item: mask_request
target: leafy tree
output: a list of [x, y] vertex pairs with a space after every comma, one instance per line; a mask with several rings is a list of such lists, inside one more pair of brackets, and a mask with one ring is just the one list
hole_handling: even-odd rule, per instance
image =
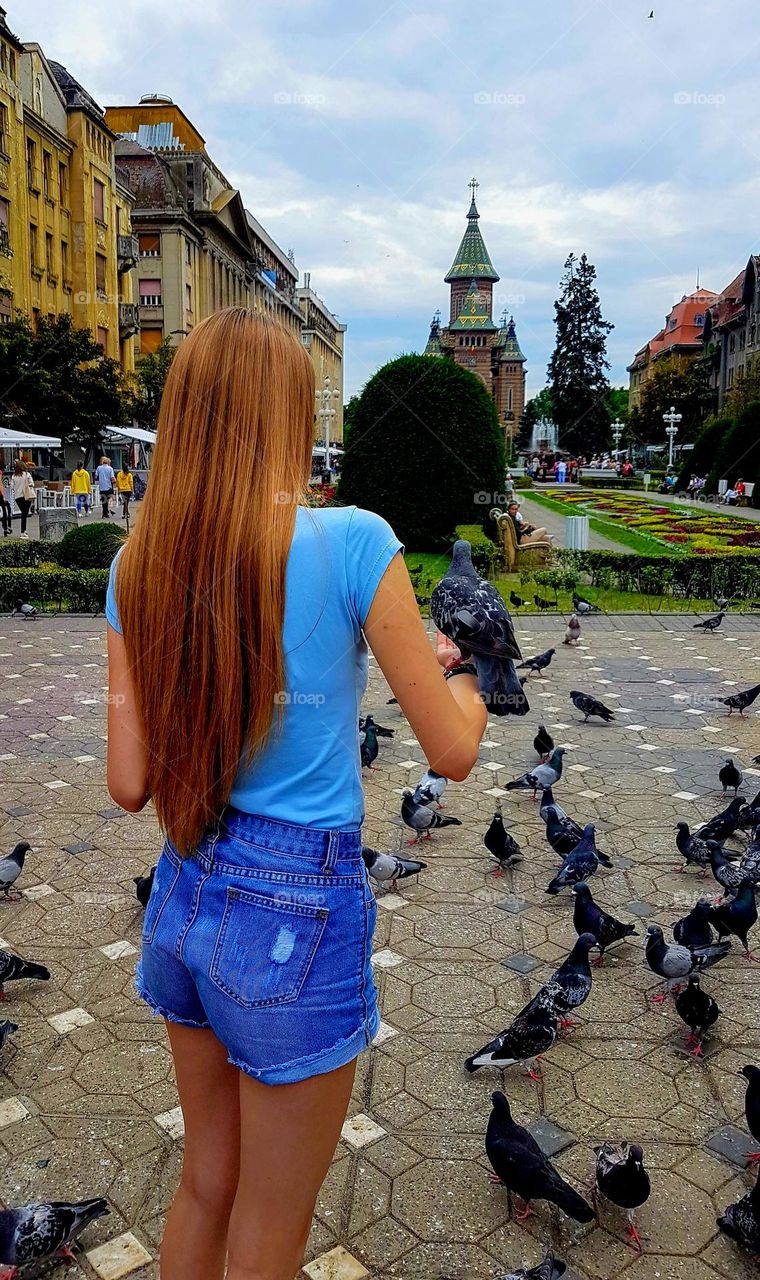
[[349, 439], [355, 418], [359, 402], [359, 396], [355, 393], [344, 406], [343, 415], [343, 434], [344, 448]]
[[596, 284], [596, 270], [584, 254], [579, 258], [571, 253], [565, 263], [565, 275], [561, 283], [561, 296], [555, 304], [556, 346], [548, 367], [549, 386], [553, 408], [553, 419], [558, 428], [561, 447], [575, 454], [592, 454], [610, 445], [609, 383], [607, 376], [606, 337], [614, 326], [603, 319]]
[[760, 359], [756, 356], [747, 360], [745, 368], [737, 371], [736, 381], [726, 397], [724, 404], [724, 410], [733, 415], [737, 415], [751, 404], [760, 400]]
[[666, 440], [666, 425], [662, 416], [673, 406], [682, 416], [677, 438], [679, 442], [690, 442], [696, 439], [705, 421], [713, 401], [709, 368], [706, 361], [695, 359], [684, 369], [675, 358], [663, 358], [655, 363], [651, 373], [643, 387], [639, 403], [632, 411], [629, 420], [630, 434], [641, 444], [655, 444]]
[[386, 518], [409, 548], [438, 550], [448, 547], [456, 525], [482, 521], [503, 489], [505, 470], [504, 442], [494, 403], [481, 380], [453, 361], [408, 354], [389, 362], [374, 375], [359, 396], [341, 473], [338, 500], [371, 509]]
[[[731, 488], [738, 479], [755, 483], [755, 487], [760, 489], [760, 400], [749, 403], [739, 414], [730, 429], [721, 436], [718, 448], [713, 452], [712, 465], [706, 480], [705, 489], [708, 493], [717, 493], [719, 480], [725, 479]], [[753, 506], [760, 505], [760, 492], [756, 500], [753, 489]]]
[[676, 483], [677, 489], [685, 489], [692, 474], [704, 477], [708, 475], [727, 435], [731, 432], [736, 421], [728, 415], [710, 418], [697, 438], [693, 448], [686, 456]]
[[165, 337], [156, 351], [141, 356], [137, 363], [135, 377], [134, 416], [141, 427], [155, 431], [160, 404], [165, 384], [176, 350], [169, 337]]
[[609, 394], [608, 405], [611, 421], [618, 421], [624, 424], [628, 423], [629, 411], [629, 389], [624, 387], [611, 387]]

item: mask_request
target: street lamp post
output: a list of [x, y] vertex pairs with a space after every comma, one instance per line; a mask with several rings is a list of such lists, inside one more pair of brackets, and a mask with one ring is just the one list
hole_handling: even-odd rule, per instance
[[665, 429], [669, 442], [669, 447], [668, 470], [672, 469], [673, 461], [673, 446], [675, 437], [678, 431], [678, 424], [682, 419], [682, 414], [676, 413], [674, 405], [671, 405], [669, 412], [662, 415], [664, 421], [667, 425]]
[[316, 390], [315, 397], [318, 406], [316, 416], [321, 428], [322, 436], [325, 442], [325, 471], [330, 472], [330, 436], [331, 426], [337, 415], [336, 409], [332, 406], [331, 402], [340, 398], [340, 392], [338, 388], [333, 386], [332, 381], [329, 375], [324, 376], [322, 388]]
[[619, 443], [624, 429], [624, 425], [621, 421], [616, 421], [611, 424], [611, 426], [616, 454], [618, 451]]

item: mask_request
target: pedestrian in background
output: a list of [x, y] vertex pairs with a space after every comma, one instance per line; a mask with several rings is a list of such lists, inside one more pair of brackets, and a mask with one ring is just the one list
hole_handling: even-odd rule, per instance
[[72, 473], [70, 488], [71, 495], [75, 497], [77, 514], [81, 515], [83, 511], [88, 515], [90, 508], [91, 482], [89, 473], [84, 466], [83, 460]]
[[99, 488], [103, 519], [108, 519], [110, 510], [110, 500], [113, 495], [115, 480], [115, 473], [108, 458], [103, 456], [96, 470], [95, 475]]
[[6, 500], [3, 482], [2, 470], [0, 473], [0, 521], [2, 525], [4, 536], [10, 536], [12, 529], [12, 509], [10, 503]]
[[116, 476], [116, 487], [122, 507], [122, 518], [126, 520], [128, 507], [134, 493], [134, 479], [129, 466], [127, 463], [123, 463], [119, 471]]
[[20, 537], [28, 539], [27, 528], [27, 520], [35, 498], [35, 490], [32, 478], [24, 464], [17, 459], [14, 464], [11, 486], [12, 495], [21, 514], [21, 524]]

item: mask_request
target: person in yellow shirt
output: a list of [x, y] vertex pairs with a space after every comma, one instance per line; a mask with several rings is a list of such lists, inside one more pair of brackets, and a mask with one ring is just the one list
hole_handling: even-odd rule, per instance
[[77, 514], [81, 516], [83, 509], [85, 514], [89, 514], [90, 506], [91, 483], [90, 476], [81, 461], [78, 466], [72, 473], [70, 488], [70, 492], [76, 499], [76, 506]]
[[127, 518], [128, 507], [134, 493], [134, 478], [129, 466], [127, 463], [122, 463], [121, 469], [116, 475], [116, 487], [122, 506], [122, 518], [126, 520]]

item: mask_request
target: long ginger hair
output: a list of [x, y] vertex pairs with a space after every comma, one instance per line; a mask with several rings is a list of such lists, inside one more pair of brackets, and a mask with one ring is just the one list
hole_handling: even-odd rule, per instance
[[179, 347], [170, 368], [160, 408], [153, 465], [140, 519], [121, 555], [116, 580], [118, 609], [148, 752], [148, 786], [162, 827], [182, 855], [191, 852], [226, 804], [242, 758], [251, 762], [271, 734], [275, 712], [282, 714], [284, 663], [282, 644], [286, 565], [299, 504], [310, 474], [314, 413], [314, 378], [312, 362], [295, 336], [268, 316], [232, 307], [203, 320]]

